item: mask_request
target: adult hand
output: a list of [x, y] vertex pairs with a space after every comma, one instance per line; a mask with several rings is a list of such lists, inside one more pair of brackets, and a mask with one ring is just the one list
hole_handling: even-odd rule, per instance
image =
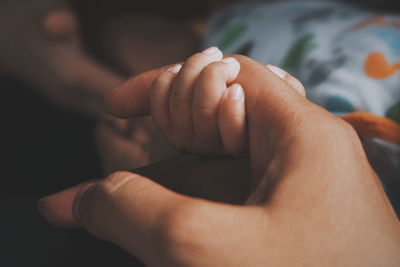
[[[249, 128], [251, 175], [244, 178], [247, 186], [251, 189], [245, 205], [234, 205], [187, 196], [183, 190], [172, 191], [141, 175], [124, 172], [115, 173], [104, 180], [79, 186], [43, 199], [40, 204], [41, 211], [48, 220], [59, 226], [81, 226], [97, 237], [116, 243], [151, 266], [287, 266], [291, 265], [316, 266], [398, 266], [400, 262], [400, 228], [399, 223], [376, 177], [367, 160], [357, 135], [349, 125], [309, 102], [291, 86], [293, 78], [287, 75], [282, 79], [263, 66], [245, 57], [237, 56], [242, 69], [237, 82], [243, 85], [246, 96], [246, 109]], [[148, 112], [148, 87], [158, 70], [134, 78], [113, 91], [108, 97], [108, 104], [115, 114], [129, 116]], [[191, 179], [184, 179], [179, 184], [183, 187], [191, 183]], [[212, 182], [206, 188], [213, 189]]]
[[107, 89], [123, 81], [122, 78], [101, 65], [90, 57], [83, 47], [79, 33], [78, 19], [65, 0], [44, 0], [38, 1], [20, 0], [6, 1], [0, 1], [0, 67], [5, 72], [16, 76], [28, 82], [39, 91], [59, 105], [92, 115], [99, 115], [102, 111], [102, 102], [103, 95]]

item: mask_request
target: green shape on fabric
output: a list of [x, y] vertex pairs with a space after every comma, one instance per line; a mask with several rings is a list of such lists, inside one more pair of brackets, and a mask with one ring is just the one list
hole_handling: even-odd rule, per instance
[[236, 24], [230, 27], [227, 31], [227, 32], [219, 43], [218, 46], [222, 51], [226, 50], [229, 47], [243, 35], [248, 28], [248, 24], [246, 23], [242, 23], [240, 24]]
[[398, 103], [390, 107], [387, 111], [385, 115], [388, 118], [400, 124], [400, 102], [398, 102]]
[[308, 33], [299, 38], [292, 46], [290, 49], [283, 62], [282, 65], [283, 68], [289, 71], [293, 71], [299, 64], [304, 55], [307, 50], [316, 48], [318, 46], [312, 42], [316, 36], [312, 33]]
[[248, 21], [251, 20], [258, 22], [265, 18], [264, 13], [256, 11], [254, 11], [247, 14], [242, 17], [241, 16], [240, 22], [238, 22], [231, 26], [227, 29], [225, 34], [220, 41], [218, 45], [218, 46], [223, 52], [231, 46], [248, 30], [249, 26]]

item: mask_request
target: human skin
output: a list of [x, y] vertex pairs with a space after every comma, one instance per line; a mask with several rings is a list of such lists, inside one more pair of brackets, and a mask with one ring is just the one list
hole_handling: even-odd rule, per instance
[[[234, 56], [241, 64], [241, 71], [236, 81], [242, 85], [245, 91], [249, 135], [250, 175], [234, 174], [228, 171], [220, 175], [232, 179], [242, 178], [248, 190], [246, 205], [228, 204], [184, 195], [185, 187], [194, 190], [214, 189], [213, 181], [202, 187], [189, 187], [194, 181], [190, 179], [178, 179], [183, 174], [175, 170], [171, 171], [181, 187], [176, 193], [141, 175], [127, 172], [117, 172], [100, 181], [82, 185], [44, 198], [39, 205], [42, 214], [52, 223], [59, 226], [81, 226], [95, 236], [115, 243], [151, 266], [396, 266], [400, 265], [400, 225], [376, 176], [369, 164], [356, 133], [349, 125], [310, 102], [267, 68], [243, 56]], [[108, 97], [108, 107], [115, 114], [127, 117], [148, 112], [148, 90], [152, 81], [161, 70], [156, 70], [133, 78], [112, 91]], [[156, 176], [159, 165], [141, 171], [142, 175]], [[240, 195], [243, 184], [239, 183], [225, 189]], [[215, 171], [224, 165], [213, 162]], [[161, 176], [170, 178], [166, 170]]]
[[123, 81], [122, 76], [113, 72], [92, 58], [85, 49], [80, 38], [78, 20], [73, 11], [64, 0], [44, 0], [40, 1], [14, 0], [13, 1], [0, 1], [0, 66], [7, 73], [15, 76], [28, 82], [32, 87], [57, 104], [62, 107], [74, 110], [95, 117], [102, 115], [104, 111], [102, 104], [102, 98], [107, 89]]

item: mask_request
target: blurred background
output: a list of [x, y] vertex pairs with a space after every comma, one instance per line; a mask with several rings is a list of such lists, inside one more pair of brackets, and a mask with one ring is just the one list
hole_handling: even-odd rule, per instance
[[[136, 40], [162, 40], [172, 46], [180, 36], [189, 35], [196, 39], [191, 27], [184, 26], [203, 18], [210, 7], [208, 3], [178, 0], [166, 1], [111, 1], [9, 0], [1, 0], [0, 5], [0, 59], [1, 121], [2, 185], [0, 189], [0, 266], [8, 267], [27, 266], [143, 266], [132, 257], [112, 244], [98, 240], [81, 230], [73, 229], [58, 229], [51, 226], [40, 216], [36, 209], [37, 201], [42, 197], [89, 179], [104, 177], [105, 170], [96, 144], [96, 127], [102, 119], [103, 113], [100, 99], [105, 91], [130, 76], [143, 70], [175, 62], [189, 55], [196, 47], [195, 41], [190, 41], [188, 48], [179, 48], [178, 55], [166, 56], [147, 50], [136, 55], [125, 54], [125, 46], [140, 50], [143, 45]], [[160, 24], [166, 24], [170, 32], [160, 31]], [[151, 27], [155, 33], [146, 34]], [[122, 25], [127, 25], [127, 29], [121, 29]], [[127, 31], [134, 34], [126, 35]]]

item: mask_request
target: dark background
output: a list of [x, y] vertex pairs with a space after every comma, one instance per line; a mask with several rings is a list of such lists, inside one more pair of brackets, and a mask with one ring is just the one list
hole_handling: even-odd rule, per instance
[[101, 177], [101, 169], [100, 160], [95, 147], [93, 134], [95, 123], [81, 115], [61, 110], [36, 93], [29, 86], [13, 78], [0, 79], [0, 116], [2, 136], [1, 141], [2, 168], [0, 194], [0, 267], [31, 266], [142, 266], [138, 261], [120, 249], [110, 243], [98, 240], [81, 230], [75, 229], [58, 229], [51, 226], [39, 215], [36, 209], [37, 201], [42, 197], [89, 179]]

